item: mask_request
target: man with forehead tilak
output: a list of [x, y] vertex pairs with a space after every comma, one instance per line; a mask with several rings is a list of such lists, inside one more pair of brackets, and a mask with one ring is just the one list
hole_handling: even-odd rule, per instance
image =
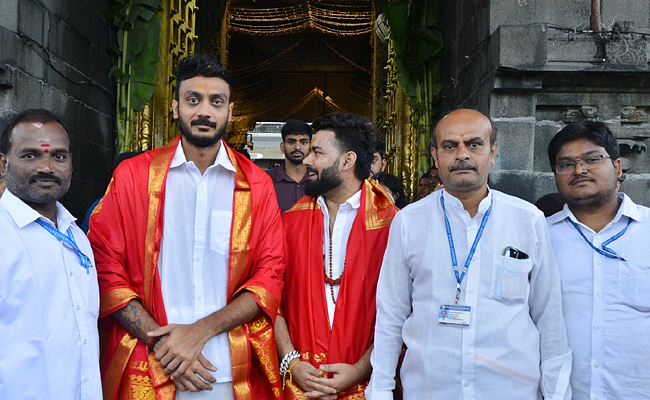
[[646, 339], [650, 328], [650, 267], [647, 250], [650, 233], [650, 208], [635, 204], [626, 194], [617, 191], [622, 173], [618, 142], [603, 122], [580, 122], [570, 124], [556, 134], [549, 144], [548, 153], [551, 167], [555, 174], [557, 189], [566, 203], [563, 209], [547, 219], [552, 244], [556, 257], [562, 283], [562, 297], [570, 347], [573, 352], [573, 370], [571, 378], [574, 399], [650, 399], [650, 362], [650, 342]]
[[445, 187], [397, 213], [392, 225], [377, 289], [377, 321], [375, 331], [375, 348], [371, 357], [373, 373], [366, 395], [371, 399], [392, 399], [395, 371], [403, 342], [407, 348], [401, 371], [404, 399], [541, 399], [570, 399], [569, 379], [571, 360], [562, 313], [559, 278], [543, 214], [529, 203], [489, 188], [486, 182], [497, 151], [496, 135], [490, 120], [478, 111], [461, 109], [446, 115], [437, 125], [432, 140], [432, 154]]
[[97, 327], [97, 317], [99, 310], [99, 292], [94, 260], [90, 245], [83, 232], [75, 224], [75, 218], [57, 201], [65, 195], [71, 185], [72, 167], [69, 136], [59, 117], [46, 110], [32, 109], [18, 114], [8, 122], [0, 142], [0, 169], [6, 180], [7, 187], [0, 200], [0, 399], [102, 399], [99, 365], [99, 339]]
[[121, 163], [104, 197], [91, 216], [89, 236], [97, 255], [101, 294], [101, 323], [111, 331], [102, 364], [104, 396], [107, 400], [132, 398], [245, 400], [276, 399], [282, 396], [276, 358], [267, 356], [276, 352], [273, 336], [273, 323], [279, 306], [284, 266], [280, 212], [270, 177], [244, 156], [230, 148], [223, 139], [232, 110], [230, 76], [215, 55], [197, 54], [181, 59], [176, 72], [177, 96], [172, 103], [173, 114], [178, 121], [180, 135], [163, 148], [150, 151]]

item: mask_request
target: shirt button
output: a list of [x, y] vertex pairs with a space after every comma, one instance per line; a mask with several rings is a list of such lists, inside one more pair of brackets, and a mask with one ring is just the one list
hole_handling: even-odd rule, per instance
[[470, 351], [465, 351], [464, 355], [465, 353], [465, 356], [469, 356], [471, 354]]
[[69, 276], [73, 276], [73, 272], [71, 270], [69, 273]]
[[203, 231], [203, 227], [202, 226], [198, 226], [197, 229], [197, 231], [202, 232]]
[[600, 293], [596, 293], [596, 297], [599, 298], [601, 297], [601, 294]]
[[76, 310], [80, 310], [81, 309], [80, 305], [77, 305], [76, 308]]
[[83, 343], [84, 345], [87, 344], [88, 340], [86, 339], [84, 339]]
[[83, 381], [86, 382], [90, 381], [89, 380], [89, 378], [88, 377], [84, 377]]
[[595, 368], [599, 368], [600, 367], [600, 363], [598, 362], [597, 361], [594, 365]]
[[594, 395], [594, 400], [599, 400], [599, 396], [598, 395]]
[[597, 260], [596, 263], [597, 265], [601, 265], [601, 261], [599, 260]]
[[467, 387], [471, 384], [470, 383], [466, 381], [466, 382], [463, 383], [464, 388], [465, 387]]
[[596, 325], [595, 328], [595, 330], [599, 330], [600, 328], [600, 326]]

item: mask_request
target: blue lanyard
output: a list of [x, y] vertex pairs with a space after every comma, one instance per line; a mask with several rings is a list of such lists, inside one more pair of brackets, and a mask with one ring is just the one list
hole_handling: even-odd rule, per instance
[[615, 251], [606, 246], [623, 236], [627, 230], [632, 220], [631, 218], [628, 218], [628, 222], [625, 228], [615, 235], [601, 244], [601, 249], [596, 247], [589, 241], [580, 228], [577, 223], [576, 223], [569, 218], [568, 220], [580, 234], [584, 240], [588, 243], [590, 247], [598, 253], [609, 258], [623, 260], [621, 261], [626, 261], [623, 257], [619, 256]]
[[468, 257], [461, 273], [459, 276], [458, 266], [454, 243], [450, 225], [448, 218], [446, 215], [446, 211], [444, 203], [444, 198], [441, 194], [440, 201], [442, 207], [450, 250], [452, 262], [457, 283], [457, 289], [455, 301], [457, 304], [460, 297], [461, 289], [461, 284], [466, 274], [486, 225], [493, 206], [493, 198], [491, 198], [490, 206], [486, 212], [483, 218], [478, 231], [468, 255]]
[[81, 266], [85, 268], [88, 275], [89, 273], [89, 269], [92, 265], [90, 258], [83, 253], [77, 245], [72, 232], [71, 228], [67, 228], [67, 236], [62, 233], [43, 221], [37, 218], [36, 222], [52, 235], [66, 244], [76, 251], [80, 258]]

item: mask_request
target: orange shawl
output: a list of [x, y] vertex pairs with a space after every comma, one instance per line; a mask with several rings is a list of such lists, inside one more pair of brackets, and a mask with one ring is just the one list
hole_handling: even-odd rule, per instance
[[[323, 241], [324, 230], [322, 210], [314, 197], [304, 196], [289, 210], [283, 214], [285, 229], [285, 253], [286, 257], [285, 288], [283, 301], [284, 311], [293, 345], [302, 353], [302, 359], [314, 365], [341, 363], [354, 364], [360, 359], [373, 342], [376, 305], [376, 287], [389, 232], [390, 224], [398, 209], [375, 180], [366, 180], [362, 187], [360, 208], [352, 226], [347, 246], [345, 266], [338, 297], [333, 325], [330, 330], [324, 279]], [[367, 382], [363, 382], [345, 391], [339, 398], [352, 399], [362, 399]], [[302, 391], [290, 384], [285, 397], [293, 399], [304, 399]]]
[[[91, 217], [89, 237], [96, 259], [100, 289], [100, 326], [109, 333], [102, 361], [104, 399], [111, 400], [124, 396], [127, 392], [155, 394], [158, 399], [175, 399], [175, 384], [162, 371], [160, 365], [144, 343], [131, 335], [110, 316], [114, 312], [126, 306], [131, 299], [139, 299], [150, 314], [161, 326], [167, 324], [157, 265], [163, 228], [163, 210], [167, 172], [180, 138], [178, 137], [167, 145], [124, 162], [117, 169], [104, 197]], [[268, 175], [243, 156], [226, 146], [229, 158], [235, 167], [235, 180], [233, 220], [230, 246], [228, 296], [230, 302], [244, 289], [251, 293], [264, 312], [251, 321], [229, 332], [234, 389], [236, 400], [282, 399], [273, 330], [273, 326], [282, 290], [283, 250], [281, 245], [282, 223], [272, 183]]]

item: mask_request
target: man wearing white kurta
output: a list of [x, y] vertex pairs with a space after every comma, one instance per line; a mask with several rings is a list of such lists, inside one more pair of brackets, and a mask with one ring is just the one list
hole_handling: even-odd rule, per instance
[[444, 184], [444, 189], [400, 211], [392, 224], [377, 291], [377, 322], [375, 332], [375, 348], [371, 357], [373, 373], [366, 395], [370, 400], [391, 399], [396, 367], [403, 342], [407, 348], [401, 371], [404, 399], [519, 399], [571, 399], [569, 380], [571, 360], [561, 308], [560, 283], [543, 214], [530, 204], [487, 187], [487, 179], [497, 149], [491, 121], [475, 110], [457, 110], [444, 117], [436, 128], [432, 152]]
[[57, 200], [66, 193], [70, 185], [71, 167], [68, 135], [58, 117], [44, 110], [27, 110], [9, 122], [0, 146], [0, 167], [6, 176], [7, 188], [0, 200], [0, 304], [0, 399], [102, 399], [99, 365], [99, 343], [97, 327], [97, 318], [99, 310], [99, 295], [96, 269], [90, 245], [83, 232], [74, 223], [75, 219]]
[[596, 400], [615, 399], [638, 400], [650, 398], [650, 342], [646, 339], [650, 328], [650, 264], [647, 250], [650, 233], [650, 209], [636, 204], [626, 195], [618, 192], [618, 179], [622, 174], [618, 143], [604, 123], [571, 123], [555, 136], [549, 146], [549, 156], [559, 192], [566, 201], [564, 209], [547, 219], [562, 283], [563, 308], [567, 326], [569, 345], [573, 352], [573, 372], [571, 378], [574, 400]]

